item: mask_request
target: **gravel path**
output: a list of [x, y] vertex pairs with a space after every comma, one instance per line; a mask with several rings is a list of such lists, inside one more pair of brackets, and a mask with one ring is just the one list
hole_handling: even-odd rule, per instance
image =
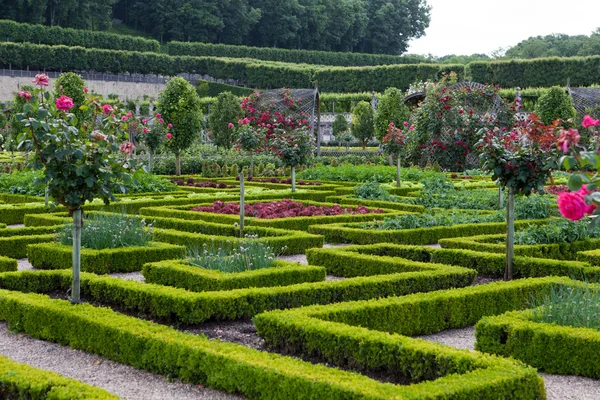
[[88, 353], [57, 344], [36, 339], [9, 331], [6, 323], [0, 323], [0, 354], [19, 362], [43, 369], [52, 371], [104, 389], [126, 399], [143, 399], [162, 400], [166, 399], [189, 400], [195, 399], [220, 400], [242, 399], [243, 397], [203, 387], [201, 385], [185, 384], [179, 381], [168, 382], [165, 377], [136, 369], [132, 367], [113, 362]]
[[18, 260], [18, 271], [32, 270], [34, 269], [32, 265], [28, 260], [27, 258], [23, 258]]
[[[600, 399], [600, 381], [598, 380], [576, 376], [556, 375], [539, 373], [544, 379], [547, 392], [547, 400], [595, 400]], [[460, 349], [467, 349], [473, 351], [475, 342], [474, 331], [474, 327], [470, 327], [461, 329], [449, 330], [431, 335], [423, 336], [417, 338], [440, 343]]]
[[109, 274], [110, 277], [119, 278], [121, 279], [134, 281], [141, 282], [145, 282], [145, 279], [141, 272], [130, 272], [128, 273], [117, 273]]
[[26, 226], [23, 224], [13, 224], [11, 225], [7, 225], [7, 228], [22, 228]]

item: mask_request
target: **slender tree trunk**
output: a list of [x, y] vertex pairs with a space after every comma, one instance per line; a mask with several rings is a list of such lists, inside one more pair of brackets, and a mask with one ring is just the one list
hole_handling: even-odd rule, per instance
[[152, 173], [153, 167], [153, 155], [151, 151], [148, 151], [148, 168], [150, 173]]
[[400, 176], [401, 168], [401, 160], [399, 155], [398, 154], [397, 161], [397, 172], [396, 176], [397, 186], [400, 187], [401, 185], [401, 174]]
[[513, 190], [509, 188], [508, 191], [508, 197], [506, 213], [507, 232], [506, 239], [506, 259], [504, 279], [508, 281], [512, 279], [514, 252], [514, 200], [515, 196]]
[[253, 177], [253, 173], [254, 165], [253, 160], [253, 156], [251, 153], [250, 158], [250, 163], [249, 174], [249, 178], [252, 179]]
[[551, 172], [550, 174], [550, 184], [552, 185], [556, 184], [555, 183]]
[[366, 150], [366, 141], [362, 141], [362, 149], [363, 151]]
[[244, 175], [243, 171], [244, 170], [240, 169], [240, 207], [240, 238], [244, 237], [243, 236], [244, 225], [245, 203], [244, 205], [245, 200]]
[[175, 156], [176, 158], [176, 176], [180, 176], [181, 175], [180, 158], [180, 152], [177, 152]]
[[48, 207], [49, 205], [49, 191], [47, 186], [45, 189], [45, 207]]
[[82, 219], [82, 209], [80, 208], [73, 212], [73, 229], [72, 236], [73, 240], [72, 257], [72, 262], [73, 266], [72, 273], [72, 279], [71, 296], [70, 301], [73, 303], [80, 303], [80, 280], [81, 258], [81, 241]]
[[500, 210], [504, 208], [504, 189], [503, 187], [499, 187], [498, 198], [498, 209]]
[[292, 193], [295, 193], [296, 191], [296, 185], [295, 166], [292, 166], [292, 172], [291, 170], [292, 176]]

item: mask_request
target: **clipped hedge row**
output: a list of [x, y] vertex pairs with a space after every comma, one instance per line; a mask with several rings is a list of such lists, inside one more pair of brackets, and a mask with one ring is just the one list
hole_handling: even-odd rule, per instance
[[[424, 244], [436, 244], [441, 238], [464, 237], [479, 235], [499, 234], [506, 231], [506, 223], [502, 222], [495, 223], [483, 223], [461, 224], [449, 226], [439, 226], [423, 228], [391, 230], [363, 229], [359, 223], [348, 224], [311, 225], [308, 229], [310, 233], [319, 234], [325, 237], [326, 242], [333, 243], [371, 244], [378, 243], [395, 243], [419, 245]], [[517, 229], [539, 224], [546, 224], [552, 220], [544, 219], [542, 220], [527, 220], [515, 221], [515, 228]]]
[[30, 244], [34, 244], [51, 242], [55, 242], [56, 238], [56, 234], [33, 234], [35, 235], [19, 236], [14, 236], [0, 237], [0, 256], [16, 259], [26, 258], [27, 254], [27, 248]]
[[52, 372], [43, 370], [29, 366], [29, 365], [16, 362], [6, 357], [0, 356], [0, 395], [5, 399], [33, 399], [62, 400], [76, 400], [78, 399], [85, 400], [89, 399], [116, 400], [120, 398], [104, 390]]
[[[530, 257], [554, 259], [559, 260], [576, 260], [578, 256], [577, 253], [583, 251], [592, 250], [600, 248], [600, 239], [586, 239], [588, 240], [577, 241], [569, 243], [543, 244], [535, 245], [514, 245], [515, 255]], [[505, 241], [505, 235], [485, 235], [462, 238], [450, 238], [440, 239], [439, 243], [443, 248], [466, 249], [485, 252], [496, 253], [502, 253], [506, 251], [505, 243], [497, 243]]]
[[319, 359], [336, 366], [375, 372], [382, 371], [396, 378], [408, 378], [412, 381], [426, 381], [418, 385], [407, 386], [407, 398], [460, 398], [495, 399], [499, 398], [522, 399], [545, 399], [543, 382], [533, 369], [517, 362], [452, 348], [406, 336], [426, 335], [449, 329], [463, 328], [474, 324], [483, 317], [502, 313], [511, 310], [526, 308], [532, 297], [548, 294], [552, 285], [569, 285], [571, 280], [553, 277], [523, 280], [374, 300], [351, 302], [281, 311], [274, 311], [258, 315], [253, 320], [259, 333], [270, 347], [286, 353]]
[[467, 65], [467, 74], [471, 81], [484, 83], [497, 84], [503, 87], [540, 87], [565, 86], [568, 81], [571, 86], [589, 86], [600, 82], [600, 56], [591, 56], [589, 57], [558, 57], [523, 60], [472, 62]]
[[105, 32], [86, 30], [81, 30], [56, 26], [48, 26], [36, 24], [19, 23], [9, 20], [0, 20], [0, 40], [11, 42], [29, 42], [48, 45], [55, 45], [78, 46], [89, 48], [94, 48], [150, 52], [160, 52], [160, 45], [158, 41], [151, 39], [146, 39], [141, 37], [115, 34]]
[[[307, 231], [309, 226], [314, 225], [341, 222], [354, 222], [380, 220], [387, 216], [405, 214], [405, 212], [394, 210], [388, 210], [382, 209], [383, 213], [361, 214], [346, 214], [327, 216], [296, 217], [282, 218], [264, 219], [252, 217], [245, 217], [245, 224], [249, 227], [260, 226], [291, 230]], [[227, 214], [220, 214], [205, 212], [189, 211], [190, 207], [175, 207], [144, 207], [139, 210], [139, 214], [148, 217], [162, 217], [189, 220], [200, 220], [222, 224], [228, 224], [232, 225], [239, 222], [239, 215]], [[299, 202], [306, 205], [325, 206], [333, 206], [333, 203], [325, 203], [301, 200]], [[247, 204], [253, 204], [259, 202], [263, 202], [263, 200], [253, 200], [245, 202]]]
[[302, 265], [280, 261], [276, 261], [274, 267], [236, 273], [226, 273], [215, 270], [208, 270], [197, 266], [193, 266], [181, 261], [165, 261], [154, 263], [145, 264], [142, 271], [145, 278], [145, 282], [186, 289], [195, 292], [229, 290], [256, 287], [264, 287], [285, 286], [307, 282], [319, 282], [325, 280], [325, 268], [314, 266]]
[[[275, 400], [313, 399], [328, 400], [367, 398], [377, 400], [404, 397], [407, 387], [383, 383], [361, 375], [253, 349], [237, 344], [211, 340], [205, 337], [181, 332], [173, 328], [123, 315], [106, 308], [100, 308], [85, 304], [74, 306], [63, 300], [50, 300], [47, 296], [0, 291], [0, 319], [7, 321], [9, 325], [39, 339], [51, 340], [137, 368], [225, 391], [241, 393], [248, 398], [267, 398]], [[529, 380], [529, 375], [518, 369], [517, 374], [525, 380]], [[431, 397], [425, 395], [412, 397], [418, 400]]]
[[18, 261], [15, 259], [3, 256], [0, 256], [0, 272], [18, 271]]
[[367, 200], [351, 197], [351, 194], [346, 196], [328, 196], [324, 201], [336, 203], [343, 205], [362, 205], [373, 208], [384, 208], [403, 211], [421, 213], [425, 211], [425, 206], [398, 202], [394, 202], [375, 200]]
[[548, 373], [584, 376], [596, 379], [600, 378], [600, 362], [597, 355], [600, 350], [600, 332], [595, 329], [579, 328], [532, 321], [533, 310], [511, 312], [498, 316], [482, 318], [475, 326], [476, 343], [475, 348], [480, 351], [517, 359]]
[[[420, 262], [453, 265], [476, 270], [479, 274], [502, 277], [504, 272], [505, 254], [479, 252], [470, 250], [435, 248], [423, 246], [401, 245], [385, 243], [372, 245], [354, 246], [334, 249], [311, 249], [306, 252], [310, 264], [325, 266], [330, 274], [346, 276], [358, 273], [365, 274], [390, 273], [402, 270], [411, 265], [407, 260]], [[520, 278], [555, 276], [567, 276], [572, 278], [593, 281], [600, 281], [600, 269], [585, 262], [547, 259], [516, 256], [513, 261], [513, 272], [515, 277]]]
[[[439, 268], [434, 267], [428, 270], [369, 277], [352, 278], [340, 281], [307, 283], [275, 287], [238, 289], [234, 290], [196, 293], [181, 289], [152, 284], [141, 283], [86, 273], [82, 273], [81, 280], [82, 295], [85, 299], [102, 304], [116, 306], [123, 310], [141, 314], [162, 320], [185, 324], [198, 324], [210, 319], [223, 320], [231, 320], [250, 317], [267, 310], [298, 307], [315, 304], [326, 304], [335, 302], [366, 299], [389, 296], [397, 296], [418, 292], [470, 285], [475, 278], [476, 272], [462, 267], [446, 266]], [[0, 288], [29, 292], [46, 293], [69, 289], [71, 282], [71, 272], [66, 270], [54, 271], [29, 271], [0, 273]]]
[[207, 97], [217, 97], [221, 93], [226, 92], [230, 92], [236, 96], [244, 97], [249, 95], [253, 93], [253, 89], [244, 87], [215, 82], [204, 80], [197, 80], [196, 90], [199, 96], [204, 98]]
[[[144, 264], [157, 261], [183, 258], [186, 254], [185, 246], [157, 242], [153, 242], [146, 246], [137, 246], [98, 250], [85, 248], [81, 248], [81, 270], [98, 274], [141, 271]], [[57, 243], [30, 244], [27, 248], [27, 257], [35, 269], [67, 269], [72, 268], [72, 246], [68, 246]]]
[[303, 64], [301, 63], [342, 66], [365, 66], [395, 64], [417, 64], [424, 61], [424, 57], [418, 56], [406, 56], [360, 53], [319, 51], [313, 50], [300, 50], [260, 47], [254, 47], [238, 45], [214, 44], [196, 42], [192, 43], [186, 42], [173, 41], [168, 43], [168, 54], [173, 55], [208, 56], [238, 58], [247, 58], [294, 63]]

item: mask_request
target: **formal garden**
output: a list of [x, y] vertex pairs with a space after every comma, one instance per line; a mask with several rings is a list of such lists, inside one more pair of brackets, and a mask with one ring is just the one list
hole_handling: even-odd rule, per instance
[[[600, 191], [600, 89], [585, 87], [600, 82], [600, 56], [506, 61], [475, 60], [466, 64], [433, 63], [418, 57], [375, 53], [365, 33], [357, 53], [188, 42], [184, 26], [167, 33], [177, 40], [164, 44], [153, 39], [0, 20], [0, 67], [31, 75], [0, 108], [0, 398], [17, 399], [532, 399], [600, 399]], [[166, 80], [157, 98], [98, 94], [82, 76], [89, 71], [134, 79], [147, 76]]]

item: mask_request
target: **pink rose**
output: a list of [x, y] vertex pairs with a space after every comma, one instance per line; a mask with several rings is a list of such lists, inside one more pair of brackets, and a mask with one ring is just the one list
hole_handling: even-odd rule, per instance
[[143, 131], [143, 133], [147, 133], [150, 131], [146, 128], [144, 128]]
[[411, 125], [409, 128], [410, 131], [414, 131], [415, 128], [414, 125]]
[[578, 193], [567, 192], [559, 194], [557, 202], [559, 210], [561, 214], [564, 217], [570, 220], [575, 221], [581, 220], [585, 215], [588, 208], [583, 196]]
[[32, 82], [41, 87], [44, 86], [48, 86], [49, 84], [49, 79], [48, 75], [44, 74], [37, 74]]
[[70, 109], [74, 107], [74, 104], [72, 99], [64, 95], [62, 95], [62, 96], [56, 99], [56, 107], [60, 110], [65, 112], [70, 110]]
[[127, 115], [127, 116], [131, 118], [133, 116], [132, 112], [128, 112]]
[[164, 123], [164, 119], [160, 118], [159, 121], [160, 123]]
[[587, 129], [587, 128], [600, 125], [600, 120], [596, 120], [591, 117], [590, 115], [586, 115], [583, 119], [582, 124], [583, 127]]
[[409, 123], [405, 121], [403, 124], [406, 128], [407, 127], [409, 126]]
[[170, 123], [167, 125], [168, 129], [170, 129], [174, 126]]
[[18, 94], [21, 98], [25, 98], [29, 102], [32, 96], [30, 92], [26, 91], [19, 91]]
[[124, 114], [121, 118], [122, 121], [124, 122], [128, 120], [128, 117], [125, 115]]
[[104, 115], [105, 114], [108, 114], [112, 112], [113, 111], [113, 107], [111, 105], [107, 104], [106, 104], [102, 106]]
[[134, 147], [132, 143], [130, 142], [123, 142], [125, 143], [121, 144], [120, 149], [124, 154], [129, 154], [133, 152]]
[[166, 137], [168, 140], [172, 139], [172, 137], [173, 137], [171, 133], [168, 133], [167, 132]]
[[154, 116], [156, 116], [156, 118], [160, 118], [161, 116], [162, 115], [158, 113]]
[[142, 122], [144, 124], [148, 123], [147, 122], [147, 120], [146, 119], [142, 119], [141, 123]]
[[231, 123], [229, 123], [228, 126], [229, 129], [233, 129], [234, 125]]
[[569, 147], [573, 147], [577, 145], [580, 140], [580, 136], [578, 130], [574, 129], [570, 129], [566, 131], [565, 130], [561, 130], [559, 138], [557, 142], [558, 148], [562, 150], [564, 153], [568, 152]]
[[83, 91], [85, 92], [83, 93], [88, 93], [88, 88], [86, 87], [84, 87]]

